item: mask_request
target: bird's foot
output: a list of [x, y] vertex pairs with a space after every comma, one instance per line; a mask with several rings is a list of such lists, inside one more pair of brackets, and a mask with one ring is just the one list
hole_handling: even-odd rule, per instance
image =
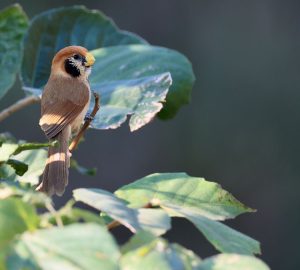
[[84, 121], [93, 121], [94, 119], [93, 115], [92, 117], [90, 113], [87, 113], [84, 119]]

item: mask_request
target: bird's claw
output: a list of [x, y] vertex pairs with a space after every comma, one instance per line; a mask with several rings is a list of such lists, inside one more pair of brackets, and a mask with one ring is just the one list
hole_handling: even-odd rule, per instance
[[94, 119], [93, 115], [92, 117], [91, 114], [87, 113], [84, 119], [84, 121], [93, 121]]

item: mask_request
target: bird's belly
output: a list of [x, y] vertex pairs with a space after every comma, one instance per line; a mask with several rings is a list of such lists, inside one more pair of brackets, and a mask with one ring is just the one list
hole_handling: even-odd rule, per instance
[[89, 100], [82, 111], [74, 120], [71, 124], [71, 127], [72, 133], [77, 134], [83, 122], [85, 116], [88, 110], [90, 102], [90, 94], [89, 96]]

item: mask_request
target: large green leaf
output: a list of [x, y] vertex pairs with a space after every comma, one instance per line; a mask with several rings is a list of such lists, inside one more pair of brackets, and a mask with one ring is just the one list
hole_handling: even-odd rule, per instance
[[19, 5], [14, 5], [0, 11], [0, 98], [2, 98], [7, 91], [13, 84], [15, 80], [17, 72], [19, 71], [23, 53], [22, 48], [22, 40], [26, 30], [28, 26], [28, 21], [27, 17], [22, 9]]
[[[166, 98], [167, 93], [172, 81], [170, 73], [165, 73], [149, 76], [143, 76], [138, 78], [134, 78], [130, 75], [126, 78], [124, 71], [124, 79], [113, 81], [109, 81], [102, 83], [95, 83], [98, 81], [104, 80], [104, 77], [100, 78], [95, 78], [91, 77], [92, 86], [91, 86], [94, 91], [100, 94], [102, 105], [99, 112], [96, 116], [92, 123], [92, 128], [103, 129], [112, 129], [117, 128], [126, 121], [127, 116], [131, 115], [129, 122], [130, 130], [134, 131], [149, 123], [162, 108]], [[134, 69], [138, 72], [139, 67], [137, 62]], [[96, 66], [94, 73], [98, 70], [101, 74], [100, 68]], [[128, 61], [133, 61], [136, 59], [128, 57]], [[101, 67], [102, 68], [108, 70], [109, 66], [107, 68]], [[112, 70], [110, 71], [113, 73], [116, 71]], [[91, 107], [94, 106], [92, 102]], [[112, 53], [110, 56], [113, 57]], [[122, 65], [121, 62], [118, 64]]]
[[98, 189], [85, 189], [77, 189], [73, 191], [75, 200], [83, 202], [97, 209], [106, 213], [107, 215], [116, 220], [125, 226], [134, 233], [144, 230], [150, 231], [156, 235], [160, 235], [164, 233], [170, 229], [170, 219], [164, 211], [160, 209], [134, 209], [127, 207], [125, 203], [121, 200], [116, 197], [110, 192]]
[[260, 246], [259, 242], [219, 222], [200, 215], [196, 212], [191, 211], [180, 207], [175, 207], [170, 205], [162, 207], [167, 211], [171, 211], [171, 213], [176, 213], [177, 216], [180, 216], [185, 218], [192, 222], [204, 235], [211, 244], [219, 251], [225, 253], [234, 253], [243, 254], [247, 255], [260, 254]]
[[[93, 51], [96, 61], [91, 77], [92, 89], [98, 92], [105, 100], [103, 104], [108, 104], [106, 100], [108, 96], [112, 101], [112, 106], [114, 103], [114, 95], [106, 93], [113, 92], [111, 88], [119, 88], [126, 87], [123, 91], [128, 92], [132, 95], [128, 89], [137, 80], [142, 78], [145, 79], [152, 77], [144, 87], [153, 85], [157, 85], [155, 76], [169, 72], [172, 78], [172, 86], [168, 85], [169, 91], [167, 97], [167, 101], [164, 105], [164, 112], [160, 115], [165, 118], [173, 117], [178, 109], [184, 104], [188, 104], [194, 80], [194, 76], [191, 64], [185, 56], [176, 51], [161, 47], [145, 45], [136, 45], [118, 46], [98, 49]], [[157, 93], [152, 90], [142, 93], [154, 98]], [[140, 96], [132, 96], [133, 100]], [[123, 93], [123, 98], [127, 95]]]
[[270, 270], [268, 266], [263, 262], [257, 258], [243, 255], [231, 254], [221, 254], [209, 258], [204, 260], [201, 264], [199, 268], [196, 269], [200, 270]]
[[7, 260], [7, 270], [26, 269], [41, 269], [45, 270], [62, 269], [74, 270], [107, 269], [118, 269], [117, 261], [120, 255], [116, 244], [112, 236], [107, 232], [106, 228], [95, 224], [75, 224], [59, 228], [53, 228], [45, 230], [40, 230], [33, 233], [25, 233], [15, 245], [13, 250]]
[[3, 200], [0, 199], [0, 250], [7, 248], [8, 244], [12, 240], [14, 236], [28, 230], [32, 231], [37, 227], [39, 220], [34, 208], [30, 205], [24, 202], [18, 198], [8, 198]]
[[148, 270], [156, 269], [165, 270], [198, 270], [201, 263], [200, 257], [199, 259], [192, 251], [186, 249], [180, 245], [168, 244], [166, 240], [159, 238], [157, 239], [153, 239], [153, 241], [148, 241], [145, 245], [139, 246], [130, 251], [126, 252], [122, 257], [120, 263], [122, 270], [141, 270], [139, 269]]
[[236, 199], [228, 192], [221, 188], [221, 186], [216, 183], [207, 181], [202, 178], [192, 177], [184, 173], [157, 173], [145, 177], [121, 188], [114, 193], [120, 198], [125, 200], [133, 207], [140, 207], [150, 202], [155, 205], [163, 206], [165, 204], [176, 206], [178, 206], [184, 209], [189, 209], [208, 218], [216, 220], [223, 220], [229, 218], [233, 218], [242, 213], [254, 211], [252, 209], [244, 205]]
[[82, 6], [67, 7], [49, 10], [40, 14], [33, 18], [28, 32], [25, 38], [24, 47], [26, 52], [22, 66], [22, 77], [23, 83], [27, 86], [39, 88], [43, 87], [47, 81], [49, 76], [52, 59], [56, 52], [64, 47], [71, 45], [80, 45], [85, 47], [89, 50], [110, 46], [125, 44], [147, 43], [143, 39], [131, 33], [119, 30], [112, 20], [99, 11], [93, 10], [89, 10]]

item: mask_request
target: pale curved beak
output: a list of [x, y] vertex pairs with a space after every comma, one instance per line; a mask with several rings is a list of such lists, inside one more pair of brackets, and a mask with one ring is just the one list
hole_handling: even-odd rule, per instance
[[85, 57], [86, 60], [85, 65], [87, 67], [92, 66], [94, 64], [95, 60], [94, 56], [90, 53], [87, 53]]

